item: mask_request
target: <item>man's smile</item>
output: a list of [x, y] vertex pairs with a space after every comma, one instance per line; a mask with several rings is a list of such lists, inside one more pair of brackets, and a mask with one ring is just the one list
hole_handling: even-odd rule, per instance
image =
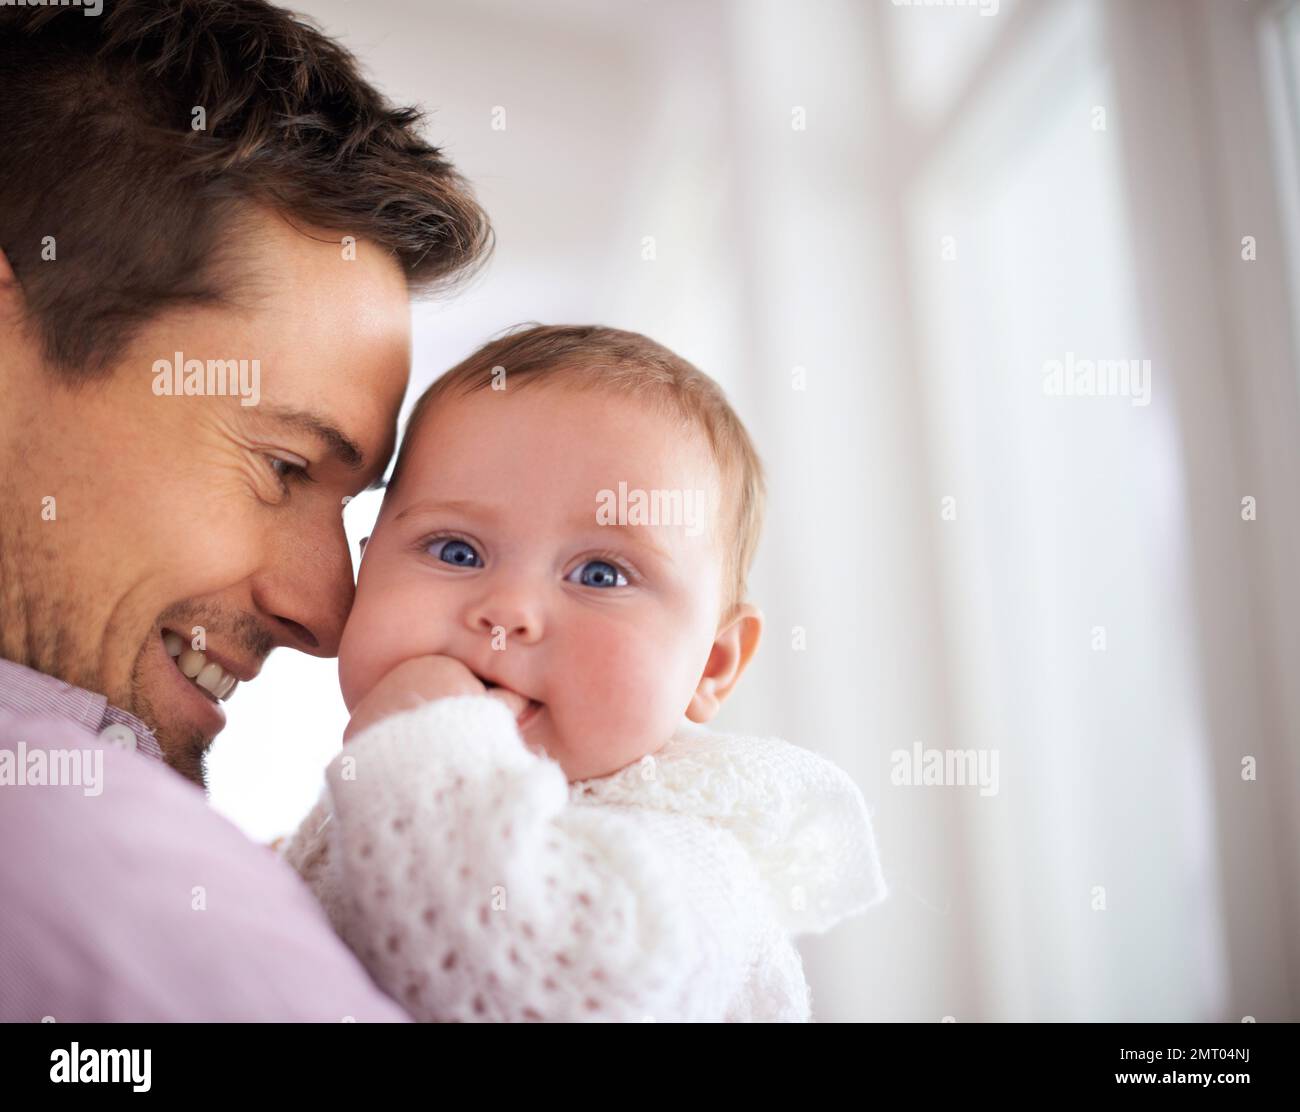
[[226, 724], [226, 716], [221, 704], [230, 698], [239, 684], [255, 677], [260, 670], [260, 662], [249, 663], [239, 662], [209, 646], [202, 651], [192, 648], [179, 632], [163, 627], [157, 639], [166, 662], [163, 666], [174, 678], [178, 699], [196, 725], [207, 737], [215, 736]]
[[237, 677], [215, 660], [209, 657], [206, 652], [187, 647], [182, 637], [174, 631], [163, 630], [163, 642], [169, 656], [174, 660], [181, 673], [216, 700], [224, 701], [228, 699], [239, 681]]

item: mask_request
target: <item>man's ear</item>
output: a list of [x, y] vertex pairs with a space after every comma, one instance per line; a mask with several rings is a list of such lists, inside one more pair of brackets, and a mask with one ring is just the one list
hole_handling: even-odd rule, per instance
[[[0, 334], [0, 342], [7, 343], [12, 337], [8, 329], [21, 320], [25, 305], [24, 292], [4, 251], [0, 248], [0, 328], [5, 329]], [[9, 362], [4, 355], [0, 355], [0, 364]]]
[[0, 249], [0, 305], [10, 301], [16, 296], [21, 294], [21, 287], [3, 249]]
[[688, 718], [697, 724], [711, 721], [742, 675], [758, 647], [763, 625], [763, 615], [754, 605], [745, 603], [737, 607], [732, 616], [720, 626], [702, 676], [686, 712]]

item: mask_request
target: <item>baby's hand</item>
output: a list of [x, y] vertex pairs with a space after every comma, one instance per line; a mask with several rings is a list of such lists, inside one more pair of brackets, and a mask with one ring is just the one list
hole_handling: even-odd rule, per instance
[[344, 742], [380, 720], [438, 699], [459, 695], [485, 694], [486, 687], [463, 663], [449, 656], [430, 655], [407, 660], [387, 673], [357, 704], [343, 738]]

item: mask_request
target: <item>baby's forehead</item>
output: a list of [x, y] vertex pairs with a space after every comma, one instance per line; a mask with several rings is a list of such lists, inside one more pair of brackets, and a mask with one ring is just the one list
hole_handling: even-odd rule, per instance
[[578, 423], [564, 427], [554, 408], [517, 404], [508, 410], [496, 400], [475, 394], [463, 399], [449, 399], [410, 434], [420, 439], [408, 447], [400, 478], [399, 517], [457, 515], [500, 529], [582, 531], [596, 527], [649, 530], [668, 542], [677, 534], [691, 540], [715, 533], [722, 497], [717, 467], [701, 432], [653, 412], [633, 430], [626, 424], [627, 405], [615, 430], [602, 429], [589, 407]]
[[716, 485], [721, 476], [706, 430], [696, 421], [654, 399], [623, 391], [527, 380], [502, 392], [487, 388], [441, 398], [408, 433], [403, 453], [422, 462], [424, 469], [460, 471], [480, 460], [499, 471], [538, 472], [558, 478], [588, 479], [593, 471], [610, 480], [622, 479], [643, 485], [654, 479], [677, 480], [680, 487], [687, 478], [696, 485]]

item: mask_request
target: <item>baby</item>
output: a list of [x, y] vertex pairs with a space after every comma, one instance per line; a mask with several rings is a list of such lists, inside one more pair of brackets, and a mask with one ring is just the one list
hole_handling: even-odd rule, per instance
[[642, 335], [599, 327], [535, 326], [492, 341], [433, 384], [413, 410], [380, 515], [363, 554], [355, 603], [340, 648], [341, 689], [352, 716], [342, 753], [327, 767], [327, 790], [283, 852], [315, 891], [336, 929], [382, 987], [419, 1020], [808, 1020], [812, 1003], [793, 935], [823, 931], [886, 897], [868, 812], [857, 785], [828, 760], [775, 738], [726, 735], [706, 728], [737, 684], [759, 642], [763, 616], [746, 598], [746, 578], [760, 530], [764, 489], [761, 465], [742, 425], [713, 380]]

